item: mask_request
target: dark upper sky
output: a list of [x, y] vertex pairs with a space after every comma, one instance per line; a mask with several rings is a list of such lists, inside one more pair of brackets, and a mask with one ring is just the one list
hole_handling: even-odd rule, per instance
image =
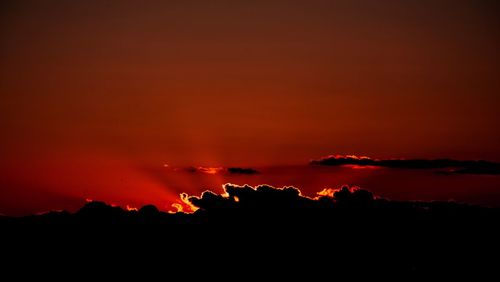
[[[10, 1], [0, 2], [0, 168], [0, 180], [11, 187], [35, 185], [50, 187], [69, 165], [80, 164], [82, 171], [92, 170], [92, 162], [119, 164], [131, 171], [137, 166], [171, 163], [179, 165], [266, 165], [303, 163], [310, 159], [333, 153], [364, 154], [381, 158], [408, 157], [500, 160], [499, 104], [500, 100], [500, 10], [498, 1], [441, 1], [271, 1]], [[43, 179], [26, 180], [26, 174], [40, 174]]]

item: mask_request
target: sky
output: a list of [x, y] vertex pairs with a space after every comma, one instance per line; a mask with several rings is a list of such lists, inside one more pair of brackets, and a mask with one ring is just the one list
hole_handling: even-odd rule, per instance
[[[53, 208], [69, 208], [85, 197], [96, 197], [121, 203], [167, 203], [175, 198], [182, 187], [211, 186], [229, 180], [244, 182], [252, 179], [224, 179], [206, 184], [192, 176], [177, 185], [166, 183], [150, 172], [167, 164], [177, 167], [290, 167], [302, 165], [309, 176], [309, 160], [332, 154], [366, 155], [375, 158], [443, 158], [500, 161], [499, 103], [500, 73], [500, 5], [494, 0], [420, 1], [276, 1], [96, 1], [6, 1], [0, 4], [0, 213], [21, 214]], [[321, 178], [321, 186], [336, 182], [331, 175]], [[270, 174], [260, 181], [273, 182], [282, 175]], [[470, 181], [484, 186], [492, 179]], [[360, 183], [377, 187], [383, 182]], [[395, 172], [393, 178], [406, 179]], [[477, 197], [473, 188], [469, 199]], [[452, 182], [440, 184], [454, 188]]]

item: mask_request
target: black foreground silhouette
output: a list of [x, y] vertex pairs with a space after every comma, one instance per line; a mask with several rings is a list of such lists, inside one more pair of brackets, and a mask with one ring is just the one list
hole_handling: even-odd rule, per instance
[[[313, 199], [301, 195], [299, 190], [293, 187], [277, 188], [265, 185], [254, 187], [227, 184], [223, 195], [205, 191], [201, 197], [189, 197], [188, 201], [199, 209], [191, 214], [179, 212], [172, 214], [159, 211], [155, 206], [147, 205], [136, 211], [129, 211], [97, 201], [89, 202], [76, 213], [56, 212], [24, 217], [1, 217], [0, 222], [5, 238], [3, 246], [50, 251], [61, 250], [70, 257], [77, 251], [107, 252], [100, 260], [109, 255], [124, 252], [128, 255], [149, 251], [163, 253], [163, 257], [183, 261], [192, 266], [222, 266], [236, 270], [248, 271], [247, 266], [259, 270], [283, 271], [289, 275], [297, 272], [320, 275], [321, 268], [356, 275], [411, 277], [426, 277], [431, 274], [458, 276], [467, 274], [497, 276], [500, 210], [451, 202], [401, 202], [377, 198], [367, 190], [345, 187]], [[246, 259], [253, 261], [251, 265], [245, 264]]]

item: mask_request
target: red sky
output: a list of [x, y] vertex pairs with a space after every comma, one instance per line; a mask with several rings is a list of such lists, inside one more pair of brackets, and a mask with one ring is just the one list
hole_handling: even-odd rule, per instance
[[144, 172], [143, 167], [161, 167], [165, 163], [181, 166], [261, 166], [305, 165], [311, 159], [330, 154], [357, 154], [378, 157], [481, 159], [500, 161], [499, 90], [500, 9], [496, 1], [443, 1], [144, 1], [7, 1], [0, 4], [0, 213], [21, 213], [49, 207], [60, 208], [90, 195], [120, 202], [162, 202], [179, 192]]

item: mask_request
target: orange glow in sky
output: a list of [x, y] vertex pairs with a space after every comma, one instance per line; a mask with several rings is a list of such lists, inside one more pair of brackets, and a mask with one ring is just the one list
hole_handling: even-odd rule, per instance
[[325, 188], [319, 192], [317, 192], [317, 195], [320, 196], [324, 196], [333, 197], [333, 195], [337, 190], [338, 192], [338, 189], [326, 188]]
[[223, 169], [222, 167], [199, 167], [197, 168], [200, 172], [208, 174], [216, 174], [224, 170]]
[[[367, 184], [397, 197], [430, 196], [415, 188], [411, 192], [388, 191], [373, 182], [395, 185], [408, 175], [393, 176], [391, 170], [352, 166], [344, 169], [307, 168], [307, 160], [336, 153], [355, 159], [367, 155], [382, 159], [399, 158], [439, 158], [500, 160], [500, 94], [500, 51], [499, 15], [496, 1], [389, 1], [319, 1], [152, 1], [114, 0], [34, 1], [5, 0], [0, 2], [0, 213], [25, 214], [55, 208], [74, 209], [88, 198], [139, 207], [148, 202], [168, 210], [173, 203], [177, 210], [193, 210], [177, 197], [182, 192], [196, 194], [207, 189], [219, 189], [229, 181], [240, 184], [300, 185], [302, 191], [314, 191], [337, 184]], [[484, 200], [495, 180], [432, 175], [428, 187], [442, 198], [449, 196], [438, 186], [462, 183], [462, 190], [478, 191], [463, 185], [473, 183], [484, 187], [479, 198]], [[264, 173], [249, 175], [226, 172], [227, 167], [256, 168]]]

